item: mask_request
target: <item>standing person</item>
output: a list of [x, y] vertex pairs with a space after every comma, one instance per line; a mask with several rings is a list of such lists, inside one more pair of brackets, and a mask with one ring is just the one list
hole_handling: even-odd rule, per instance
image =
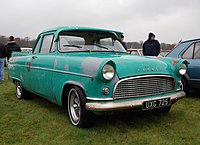
[[10, 58], [13, 51], [21, 51], [20, 47], [15, 41], [15, 40], [14, 36], [10, 36], [9, 39], [9, 40], [6, 46], [5, 45], [6, 51], [7, 60], [9, 61]]
[[158, 56], [160, 52], [160, 44], [157, 39], [156, 41], [155, 39], [155, 35], [153, 33], [149, 33], [148, 38], [144, 43], [143, 46], [143, 55], [146, 56]]
[[0, 45], [0, 81], [1, 83], [4, 79], [4, 63], [6, 55], [5, 52], [5, 47], [1, 42]]
[[126, 51], [127, 51], [127, 47], [124, 41], [124, 35], [122, 33], [121, 38], [121, 42]]

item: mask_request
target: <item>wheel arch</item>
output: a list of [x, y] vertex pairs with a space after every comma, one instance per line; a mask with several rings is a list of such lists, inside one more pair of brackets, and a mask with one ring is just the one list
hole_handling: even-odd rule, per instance
[[18, 81], [22, 83], [22, 81], [18, 78], [12, 78], [13, 85], [14, 83], [15, 85], [16, 81]]
[[62, 107], [66, 108], [67, 106], [67, 99], [66, 94], [68, 94], [68, 91], [69, 93], [71, 87], [76, 86], [74, 87], [79, 87], [83, 92], [84, 93], [85, 93], [83, 85], [79, 83], [70, 81], [71, 82], [67, 82], [63, 87], [62, 92], [62, 100], [61, 98], [62, 102]]

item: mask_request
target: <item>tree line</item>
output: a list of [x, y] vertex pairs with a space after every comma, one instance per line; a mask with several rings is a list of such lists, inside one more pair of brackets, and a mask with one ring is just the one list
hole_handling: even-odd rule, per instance
[[[34, 39], [32, 40], [28, 37], [23, 38], [15, 37], [15, 40], [17, 44], [21, 47], [29, 47], [29, 48], [33, 46], [35, 41]], [[8, 43], [9, 37], [4, 36], [0, 35], [0, 42], [4, 44], [5, 45]]]
[[[15, 40], [20, 47], [32, 47], [34, 45], [35, 39], [31, 39], [28, 37], [22, 38], [16, 37]], [[141, 42], [125, 42], [125, 43], [127, 47], [128, 48], [141, 49], [143, 44], [143, 41], [139, 41]], [[160, 45], [162, 50], [169, 50], [173, 49], [176, 44], [171, 44], [161, 43], [161, 45]], [[0, 35], [0, 42], [4, 44], [5, 45], [7, 44], [9, 37], [4, 36]]]
[[[141, 49], [143, 45], [143, 41], [139, 41], [141, 42], [125, 42], [127, 47], [128, 48]], [[175, 44], [170, 44], [162, 43], [160, 44], [161, 50], [171, 50], [177, 45]]]

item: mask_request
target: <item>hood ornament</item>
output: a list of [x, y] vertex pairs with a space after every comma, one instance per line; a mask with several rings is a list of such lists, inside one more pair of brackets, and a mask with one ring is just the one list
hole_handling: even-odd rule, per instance
[[145, 66], [141, 68], [138, 68], [138, 72], [152, 72], [162, 70], [161, 67], [159, 70], [159, 68], [155, 66], [153, 67], [149, 67]]

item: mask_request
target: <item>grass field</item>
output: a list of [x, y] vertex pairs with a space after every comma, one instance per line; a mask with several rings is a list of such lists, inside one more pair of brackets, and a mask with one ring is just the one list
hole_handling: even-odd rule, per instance
[[[80, 129], [71, 125], [68, 118], [62, 108], [39, 97], [35, 97], [29, 100], [18, 100], [15, 96], [15, 88], [13, 84], [6, 79], [3, 83], [0, 84], [0, 145], [75, 145], [147, 145], [145, 144], [154, 145], [200, 145], [200, 95], [197, 94], [183, 99], [176, 103], [168, 114], [160, 114], [153, 112], [122, 113], [108, 116], [97, 116], [93, 127], [88, 129]], [[7, 71], [5, 71], [5, 78], [7, 78]]]

